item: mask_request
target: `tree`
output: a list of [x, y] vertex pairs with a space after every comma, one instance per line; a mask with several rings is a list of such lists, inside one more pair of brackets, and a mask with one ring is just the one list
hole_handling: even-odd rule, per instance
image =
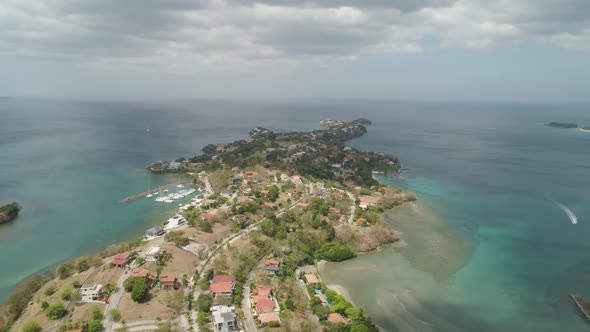
[[63, 290], [60, 295], [63, 300], [65, 301], [69, 301], [71, 299], [72, 291], [70, 288], [67, 288]]
[[110, 319], [113, 321], [119, 321], [121, 317], [121, 314], [119, 310], [115, 308], [113, 309], [111, 309], [108, 314]]
[[91, 312], [91, 314], [92, 320], [96, 320], [100, 321], [103, 319], [103, 315], [101, 310], [97, 307], [94, 307]]
[[350, 259], [356, 256], [355, 252], [349, 247], [345, 245], [337, 243], [332, 242], [330, 243], [326, 243], [322, 244], [318, 251], [316, 253], [316, 257], [319, 259], [324, 259], [329, 261], [338, 262]]
[[22, 331], [25, 332], [41, 332], [42, 330], [42, 329], [38, 322], [34, 321], [31, 321], [29, 322], [23, 326]]
[[86, 332], [100, 332], [103, 328], [102, 322], [99, 320], [94, 320], [90, 322], [87, 327]]
[[200, 294], [197, 299], [197, 310], [208, 313], [212, 304], [212, 299], [210, 295], [202, 294]]
[[138, 279], [134, 284], [131, 293], [131, 297], [134, 301], [139, 303], [143, 302], [147, 300], [149, 295], [149, 287], [145, 279]]
[[65, 279], [71, 276], [73, 267], [72, 266], [70, 263], [63, 263], [56, 269], [56, 273], [59, 278], [61, 279]]
[[60, 303], [56, 303], [56, 304], [51, 305], [44, 311], [47, 317], [51, 320], [55, 320], [60, 319], [64, 315], [66, 311], [64, 305]]
[[130, 292], [133, 290], [133, 287], [135, 284], [139, 279], [135, 278], [129, 278], [124, 281], [123, 286], [125, 290], [125, 291]]
[[42, 311], [43, 310], [44, 310], [48, 308], [49, 307], [49, 303], [47, 301], [43, 301], [41, 304]]
[[205, 325], [208, 321], [208, 316], [209, 316], [206, 312], [200, 311], [199, 312], [197, 316], [197, 323], [201, 326]]

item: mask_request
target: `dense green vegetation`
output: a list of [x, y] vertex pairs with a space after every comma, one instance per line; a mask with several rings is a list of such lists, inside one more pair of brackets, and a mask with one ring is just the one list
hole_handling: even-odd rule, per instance
[[62, 317], [63, 317], [66, 312], [64, 305], [61, 303], [57, 303], [51, 305], [46, 309], [44, 311], [47, 317], [52, 320], [56, 320], [61, 318]]
[[[326, 181], [337, 181], [341, 183], [350, 181], [356, 185], [367, 187], [380, 184], [373, 177], [373, 171], [388, 173], [397, 173], [401, 167], [397, 158], [380, 153], [362, 152], [345, 145], [346, 141], [364, 135], [367, 130], [365, 126], [371, 124], [366, 118], [348, 122], [330, 121], [327, 129], [308, 132], [275, 133], [263, 128], [256, 128], [250, 132], [250, 141], [242, 140], [227, 144], [210, 144], [203, 148], [203, 155], [185, 159], [181, 158], [177, 160], [182, 165], [179, 169], [168, 170], [168, 163], [156, 163], [147, 168], [154, 172], [205, 171], [209, 172], [235, 166], [242, 168], [260, 165]], [[274, 192], [269, 194], [269, 200], [274, 201]]]
[[21, 209], [21, 207], [18, 203], [14, 202], [3, 206], [0, 206], [0, 224], [10, 221], [17, 217]]
[[[343, 297], [333, 290], [329, 289], [322, 282], [321, 284], [308, 286], [308, 291], [311, 297], [310, 304], [313, 313], [325, 324], [326, 331], [353, 332], [377, 332], [378, 330], [372, 321], [364, 314], [363, 310], [354, 306]], [[335, 325], [327, 322], [326, 320], [328, 315], [333, 312], [338, 313], [350, 321], [348, 325], [341, 324]], [[324, 306], [319, 299], [313, 296], [316, 289], [320, 290], [325, 294], [327, 299], [331, 306]]]

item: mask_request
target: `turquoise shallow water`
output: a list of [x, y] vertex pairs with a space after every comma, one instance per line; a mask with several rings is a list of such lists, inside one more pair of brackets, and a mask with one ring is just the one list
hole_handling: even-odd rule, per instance
[[[402, 233], [406, 246], [390, 249], [341, 264], [330, 264], [324, 274], [328, 282], [349, 287], [354, 301], [366, 308], [379, 324], [388, 330], [415, 331], [587, 331], [590, 327], [582, 320], [568, 297], [569, 292], [577, 292], [590, 296], [590, 258], [589, 254], [590, 214], [589, 198], [590, 172], [589, 135], [575, 130], [554, 130], [541, 125], [553, 118], [565, 118], [588, 122], [588, 113], [580, 109], [515, 109], [499, 108], [481, 112], [432, 111], [422, 118], [412, 117], [412, 125], [375, 126], [368, 136], [357, 141], [354, 145], [365, 148], [376, 145], [380, 135], [390, 135], [391, 146], [381, 146], [388, 151], [395, 151], [409, 170], [402, 175], [404, 179], [381, 177], [382, 182], [416, 191], [421, 201], [414, 209], [403, 208], [387, 218]], [[551, 199], [564, 203], [577, 214], [580, 223], [574, 226], [565, 214]], [[347, 270], [367, 266], [374, 267], [373, 273], [358, 280]], [[356, 289], [365, 282], [385, 291], [369, 296]], [[468, 258], [457, 254], [457, 247], [471, 251]], [[420, 228], [419, 224], [433, 221], [434, 227]], [[446, 241], [436, 238], [444, 233]], [[431, 254], [423, 253], [427, 247]]]
[[[171, 211], [147, 200], [117, 205], [117, 200], [168, 180], [148, 174], [142, 169], [151, 161], [195, 154], [204, 144], [242, 139], [253, 126], [261, 125], [274, 130], [315, 129], [323, 117], [350, 119], [363, 116], [374, 121], [366, 136], [350, 143], [359, 148], [396, 154], [407, 169], [400, 178], [381, 178], [385, 182], [418, 192], [420, 204], [389, 216], [390, 222], [404, 233], [404, 245], [330, 267], [325, 277], [328, 281], [348, 286], [354, 302], [362, 305], [386, 330], [445, 331], [582, 331], [589, 329], [574, 311], [566, 295], [573, 290], [590, 296], [590, 241], [590, 194], [590, 134], [544, 127], [546, 121], [590, 123], [588, 107], [560, 105], [492, 105], [354, 102], [220, 102], [214, 101], [104, 102], [28, 100], [0, 100], [0, 201], [21, 201], [25, 207], [17, 222], [0, 228], [0, 300], [23, 278], [68, 258], [97, 250], [105, 245], [139, 235], [149, 226], [162, 221]], [[574, 226], [551, 199], [564, 203], [576, 213], [580, 223]]]

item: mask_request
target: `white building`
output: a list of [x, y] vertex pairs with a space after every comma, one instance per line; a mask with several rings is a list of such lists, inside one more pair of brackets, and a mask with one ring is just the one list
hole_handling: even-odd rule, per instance
[[98, 284], [85, 284], [81, 287], [80, 291], [81, 297], [82, 295], [81, 301], [83, 302], [87, 302], [96, 301], [100, 298], [100, 294], [103, 287], [102, 285]]
[[157, 261], [161, 254], [161, 249], [159, 246], [157, 246], [149, 248], [145, 255], [145, 260], [148, 261], [153, 262]]
[[211, 307], [211, 311], [213, 316], [214, 330], [217, 332], [227, 332], [236, 331], [238, 327], [234, 310], [233, 306], [218, 305]]

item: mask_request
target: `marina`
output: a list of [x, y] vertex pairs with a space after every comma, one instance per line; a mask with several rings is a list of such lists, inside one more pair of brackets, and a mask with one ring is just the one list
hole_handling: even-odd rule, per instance
[[184, 186], [191, 183], [190, 181], [181, 181], [183, 182], [178, 182], [166, 185], [131, 196], [123, 198], [119, 200], [119, 203], [125, 203], [142, 198], [146, 197], [150, 198], [154, 196], [154, 195], [158, 195], [162, 192], [167, 192], [172, 188], [180, 186]]

